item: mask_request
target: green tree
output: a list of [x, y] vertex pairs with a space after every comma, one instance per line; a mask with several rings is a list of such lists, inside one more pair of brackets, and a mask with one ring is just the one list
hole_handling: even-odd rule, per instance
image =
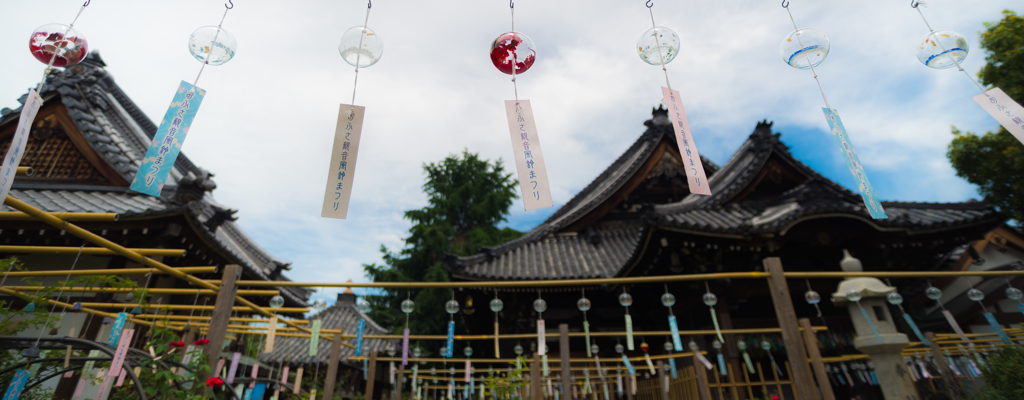
[[[979, 136], [970, 132], [962, 132], [954, 127], [952, 131], [954, 138], [949, 147], [947, 155], [959, 176], [978, 186], [986, 201], [994, 205], [1018, 223], [1018, 227], [1024, 227], [1024, 146], [1004, 128]], [[982, 83], [999, 87], [1016, 102], [1024, 104], [1024, 18], [1007, 9], [1003, 14], [1003, 19], [997, 22], [985, 24], [986, 31], [982, 33], [980, 46], [987, 51], [986, 64], [979, 73]]]
[[[501, 161], [490, 162], [464, 150], [461, 155], [451, 155], [438, 163], [425, 164], [426, 182], [423, 187], [429, 201], [425, 208], [406, 211], [404, 217], [414, 223], [404, 241], [406, 247], [395, 253], [382, 246], [383, 265], [371, 264], [363, 265], [367, 276], [375, 282], [445, 282], [449, 279], [444, 266], [444, 255], [449, 254], [464, 256], [474, 254], [483, 246], [496, 245], [519, 237], [522, 233], [510, 228], [498, 228], [499, 224], [506, 221], [512, 201], [517, 198], [516, 190], [517, 182], [510, 173], [506, 173]], [[443, 311], [445, 302], [452, 297], [449, 289], [428, 289], [405, 291], [387, 291], [367, 298], [373, 307], [369, 317], [388, 328], [398, 332], [405, 327], [405, 316], [400, 309], [400, 303], [408, 297], [415, 301], [416, 311], [409, 316], [409, 327], [412, 332], [423, 334], [438, 334], [445, 331], [448, 317]]]

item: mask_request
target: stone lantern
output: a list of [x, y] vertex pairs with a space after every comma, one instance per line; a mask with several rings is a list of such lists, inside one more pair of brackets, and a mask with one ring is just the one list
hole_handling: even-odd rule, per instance
[[[908, 336], [898, 332], [886, 300], [888, 294], [896, 291], [896, 288], [888, 286], [876, 278], [846, 278], [840, 283], [836, 292], [832, 294], [832, 302], [838, 307], [847, 306], [857, 335], [853, 346], [858, 350], [869, 355], [875, 367], [878, 381], [886, 400], [902, 400], [919, 397], [913, 382], [906, 369], [901, 351], [909, 344]], [[844, 272], [859, 272], [863, 271], [861, 262], [844, 249], [844, 257], [840, 264]]]

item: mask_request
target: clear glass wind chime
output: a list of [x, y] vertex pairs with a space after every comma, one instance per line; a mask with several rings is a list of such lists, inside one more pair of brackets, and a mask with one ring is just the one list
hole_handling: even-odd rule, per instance
[[926, 66], [936, 69], [945, 69], [955, 67], [966, 75], [975, 86], [983, 93], [972, 98], [977, 103], [1016, 138], [1024, 144], [1024, 108], [1008, 96], [999, 87], [994, 87], [986, 91], [971, 74], [965, 71], [961, 63], [966, 59], [969, 51], [969, 44], [964, 36], [952, 30], [937, 30], [933, 29], [921, 10], [921, 6], [925, 5], [923, 1], [911, 0], [911, 7], [917, 11], [929, 31], [928, 35], [921, 40], [917, 47], [917, 59]]
[[181, 81], [169, 107], [164, 115], [142, 162], [131, 184], [131, 190], [153, 196], [159, 196], [166, 180], [171, 171], [195, 116], [207, 92], [196, 85], [207, 65], [220, 66], [233, 59], [237, 48], [237, 43], [233, 35], [222, 27], [228, 12], [235, 7], [230, 0], [225, 6], [225, 11], [217, 26], [204, 26], [197, 29], [191, 34], [188, 44], [189, 51], [196, 60], [203, 63], [193, 83]]
[[651, 65], [660, 66], [665, 74], [666, 86], [662, 88], [664, 104], [668, 107], [668, 114], [674, 130], [679, 152], [687, 171], [686, 175], [689, 191], [694, 194], [707, 195], [712, 194], [682, 102], [679, 92], [672, 89], [666, 67], [678, 54], [680, 50], [680, 40], [677, 34], [669, 28], [656, 26], [653, 11], [653, 0], [648, 0], [646, 4], [650, 14], [652, 28], [646, 31], [637, 41], [637, 50], [641, 60]]
[[783, 39], [780, 48], [780, 52], [784, 62], [794, 68], [804, 70], [809, 69], [812, 73], [824, 101], [826, 107], [822, 109], [829, 125], [832, 134], [857, 184], [857, 188], [871, 217], [875, 219], [883, 219], [887, 218], [881, 203], [868, 178], [837, 111], [830, 106], [819, 79], [815, 68], [821, 64], [828, 54], [830, 48], [828, 38], [821, 32], [815, 29], [798, 27], [790, 11], [788, 0], [783, 0], [782, 6], [787, 12], [795, 30]]
[[372, 8], [372, 1], [367, 3], [366, 15], [363, 25], [350, 28], [342, 36], [338, 49], [343, 60], [354, 68], [353, 90], [351, 104], [340, 104], [328, 173], [321, 217], [342, 219], [346, 218], [353, 185], [359, 146], [366, 107], [355, 105], [359, 70], [376, 64], [383, 55], [383, 42], [379, 35], [367, 27], [369, 15]]

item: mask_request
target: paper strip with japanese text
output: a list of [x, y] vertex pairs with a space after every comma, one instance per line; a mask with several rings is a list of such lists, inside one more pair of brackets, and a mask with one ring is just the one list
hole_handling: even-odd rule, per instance
[[321, 216], [330, 218], [345, 219], [346, 217], [354, 178], [358, 149], [363, 121], [365, 107], [341, 104], [339, 111], [338, 120], [332, 149], [332, 153]]
[[195, 116], [205, 95], [206, 91], [182, 80], [173, 98], [170, 106], [166, 112], [141, 163], [131, 185], [131, 190], [153, 196], [159, 196], [168, 175], [171, 171]]
[[887, 217], [881, 204], [865, 172], [857, 154], [850, 140], [847, 132], [837, 112], [826, 108], [822, 108], [833, 135], [843, 155], [847, 165], [857, 183], [858, 189], [862, 197], [864, 203], [871, 217], [875, 219], [886, 219]]
[[112, 348], [117, 346], [121, 331], [125, 322], [127, 317], [127, 313], [119, 313], [115, 320], [111, 326], [111, 330], [108, 338], [107, 345]]
[[3, 160], [2, 169], [0, 169], [0, 199], [6, 199], [15, 178], [16, 170], [21, 161], [25, 151], [28, 137], [35, 117], [42, 104], [42, 100], [34, 89], [31, 89], [22, 108], [17, 126], [10, 146]]
[[551, 197], [545, 164], [531, 106], [529, 100], [506, 100], [505, 104], [516, 166], [525, 208], [527, 210], [549, 207], [553, 205]]
[[982, 108], [992, 116], [1017, 139], [1024, 144], [1024, 107], [1014, 101], [1005, 94], [1002, 90], [997, 87], [990, 90], [985, 93], [973, 97], [973, 100], [979, 104]]
[[677, 143], [683, 164], [687, 171], [686, 176], [690, 193], [705, 195], [712, 195], [707, 179], [682, 103], [679, 92], [663, 87], [663, 102], [667, 105], [669, 117], [672, 123]]
[[135, 329], [125, 329], [123, 332], [119, 340], [112, 360], [110, 369], [108, 373], [111, 376], [115, 376], [119, 374], [128, 351], [129, 344], [130, 344], [134, 334]]
[[275, 315], [269, 319], [268, 329], [265, 346], [264, 353], [272, 353], [274, 349], [274, 345], [276, 336], [276, 332], [278, 321], [278, 317]]
[[20, 396], [29, 378], [29, 374], [27, 370], [21, 369], [17, 369], [14, 374], [10, 383], [4, 395], [3, 400], [17, 400]]

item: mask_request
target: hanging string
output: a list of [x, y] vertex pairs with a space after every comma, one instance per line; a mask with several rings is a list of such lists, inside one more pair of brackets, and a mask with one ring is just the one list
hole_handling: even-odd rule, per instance
[[[351, 105], [355, 105], [356, 90], [358, 79], [359, 67], [360, 63], [362, 46], [365, 35], [365, 29], [367, 29], [368, 18], [372, 7], [372, 1], [368, 3], [366, 15], [364, 20], [363, 31], [360, 35], [359, 47], [357, 47], [361, 50], [356, 52], [357, 56], [355, 65], [355, 75], [353, 87], [353, 92]], [[354, 108], [350, 109], [350, 113], [354, 115]]]
[[[516, 63], [518, 59], [516, 52], [516, 48], [515, 45], [512, 49], [513, 56], [512, 65], [511, 72], [512, 70], [512, 80], [514, 88], [515, 94], [516, 105], [519, 106], [518, 93], [516, 79], [516, 70], [517, 66]], [[511, 24], [511, 31], [515, 33], [514, 22], [514, 2], [510, 0]]]
[[220, 22], [218, 23], [217, 30], [213, 39], [211, 42], [211, 45], [208, 56], [206, 58], [192, 86], [194, 87], [190, 90], [194, 91], [200, 77], [207, 64], [209, 64], [210, 58], [213, 54], [214, 44], [219, 36], [223, 22], [225, 19], [228, 12], [234, 7], [233, 2], [228, 2], [232, 5], [230, 7], [225, 3], [225, 11]]
[[68, 32], [72, 30], [75, 23], [85, 9], [91, 2], [91, 0], [87, 0], [82, 6], [71, 23], [62, 35], [62, 40], [64, 40], [63, 47], [59, 44], [54, 48], [53, 54], [44, 71], [43, 76], [36, 90], [37, 93], [41, 93], [42, 88], [45, 84], [46, 78], [51, 71], [56, 58], [59, 52], [58, 49], [66, 47], [66, 37]]
[[[810, 58], [809, 55], [805, 55], [809, 67], [818, 86], [826, 106], [829, 110], [833, 110], [832, 109], [828, 102], [817, 74], [814, 68], [813, 63]], [[788, 7], [789, 4], [790, 3], [784, 0], [782, 6], [787, 12], [794, 28], [794, 30], [799, 30], [791, 13]], [[800, 35], [796, 35], [797, 40], [802, 49], [804, 46], [800, 37]]]
[[[935, 31], [925, 17], [919, 6], [925, 5], [925, 3], [923, 2], [911, 0], [911, 7], [915, 9], [918, 12], [929, 31], [929, 38], [931, 38]], [[950, 56], [949, 59], [957, 66], [958, 70], [964, 73], [972, 83], [974, 83], [978, 88], [986, 97], [990, 97], [985, 90], [962, 66], [954, 57]], [[934, 43], [939, 45], [942, 49], [944, 53], [948, 51], [942, 43], [938, 40], [934, 40]]]
[[[83, 250], [86, 243], [84, 240], [69, 271], [69, 273], [62, 285], [59, 291], [57, 296], [57, 300], [59, 301], [67, 284], [67, 280], [69, 280], [72, 273], [81, 255]], [[43, 326], [43, 329], [41, 329], [34, 346], [38, 346], [44, 331], [48, 325], [53, 314], [52, 312], [47, 314], [47, 318]], [[66, 309], [61, 313], [61, 319], [65, 315]]]
[[652, 7], [653, 7], [653, 1], [648, 1], [646, 5], [649, 10], [650, 15], [652, 23], [652, 28], [654, 29], [655, 41], [657, 48], [658, 52], [658, 56], [665, 76], [667, 88], [672, 92], [671, 84], [670, 84], [664, 57], [661, 48], [660, 44], [660, 40], [657, 40], [657, 27], [654, 19]]
[[190, 324], [196, 308], [197, 302], [198, 304], [198, 299], [201, 293], [201, 289], [197, 289], [197, 295], [196, 295], [192, 309], [190, 311], [190, 315], [188, 320], [186, 324], [186, 326], [191, 327], [191, 325]]

